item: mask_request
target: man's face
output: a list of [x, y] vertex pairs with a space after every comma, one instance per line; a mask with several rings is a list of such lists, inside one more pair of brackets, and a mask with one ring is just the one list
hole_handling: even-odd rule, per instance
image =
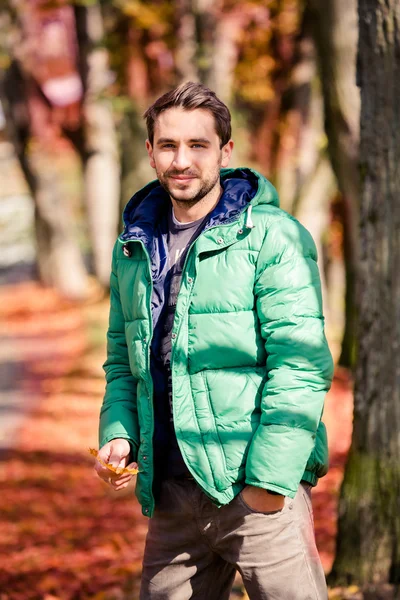
[[233, 146], [233, 141], [228, 142], [222, 149], [220, 145], [220, 139], [216, 131], [214, 117], [210, 111], [202, 109], [197, 109], [189, 111], [178, 108], [171, 108], [161, 113], [157, 119], [155, 125], [153, 145], [147, 140], [146, 145], [150, 160], [150, 164], [156, 171], [159, 181], [173, 199], [179, 202], [186, 202], [194, 204], [203, 198], [219, 184], [220, 168], [228, 166]]

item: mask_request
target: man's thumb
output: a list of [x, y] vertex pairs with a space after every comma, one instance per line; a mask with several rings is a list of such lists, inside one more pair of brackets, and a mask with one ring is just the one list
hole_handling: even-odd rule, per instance
[[110, 455], [109, 462], [112, 466], [116, 468], [118, 467], [122, 457], [121, 456], [121, 455], [117, 448], [113, 447]]

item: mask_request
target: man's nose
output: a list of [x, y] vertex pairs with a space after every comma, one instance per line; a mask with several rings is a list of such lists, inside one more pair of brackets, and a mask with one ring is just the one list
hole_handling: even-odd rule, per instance
[[190, 154], [186, 148], [180, 145], [176, 150], [174, 155], [174, 159], [173, 163], [175, 168], [182, 170], [189, 168], [191, 164]]

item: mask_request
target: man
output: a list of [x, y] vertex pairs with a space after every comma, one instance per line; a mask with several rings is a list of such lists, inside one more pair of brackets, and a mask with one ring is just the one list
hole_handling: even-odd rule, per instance
[[[106, 371], [107, 387], [100, 420], [100, 458], [120, 466], [139, 464], [136, 493], [145, 515], [151, 517], [143, 565], [141, 599], [184, 600], [190, 598], [227, 600], [236, 570], [241, 572], [250, 599], [297, 600], [327, 598], [326, 586], [314, 539], [310, 490], [327, 470], [326, 432], [321, 420], [324, 398], [332, 378], [332, 362], [324, 334], [316, 251], [311, 236], [293, 217], [279, 209], [276, 191], [264, 177], [249, 169], [227, 170], [233, 149], [229, 109], [208, 89], [201, 84], [187, 83], [159, 98], [145, 113], [148, 131], [147, 153], [158, 178], [132, 197], [124, 211], [125, 228], [115, 245], [111, 278], [111, 303]], [[98, 474], [118, 491], [128, 484], [130, 475], [114, 476], [97, 464]]]

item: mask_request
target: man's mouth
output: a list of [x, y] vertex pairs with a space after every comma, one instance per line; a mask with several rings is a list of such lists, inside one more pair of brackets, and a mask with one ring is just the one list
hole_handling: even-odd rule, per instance
[[196, 178], [196, 176], [194, 175], [181, 175], [178, 174], [174, 175], [169, 175], [169, 179], [170, 178], [176, 181], [183, 181], [181, 182], [189, 181]]

